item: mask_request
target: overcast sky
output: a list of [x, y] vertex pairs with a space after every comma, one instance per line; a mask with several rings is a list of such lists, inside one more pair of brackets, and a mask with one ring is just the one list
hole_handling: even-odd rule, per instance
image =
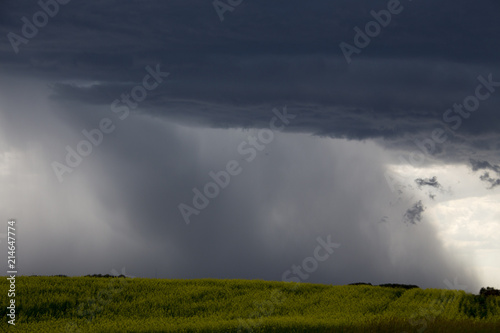
[[383, 1], [353, 0], [280, 1], [246, 0], [218, 1], [67, 1], [5, 1], [0, 2], [0, 222], [16, 217], [19, 273], [81, 275], [124, 270], [131, 276], [171, 278], [240, 278], [342, 284], [356, 282], [417, 284], [422, 287], [457, 288], [477, 292], [481, 286], [500, 286], [500, 156], [500, 30], [498, 1]]

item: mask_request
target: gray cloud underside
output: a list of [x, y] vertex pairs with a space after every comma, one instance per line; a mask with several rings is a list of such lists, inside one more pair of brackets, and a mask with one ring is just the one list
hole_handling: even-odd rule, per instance
[[469, 161], [470, 161], [471, 167], [473, 171], [484, 170], [491, 170], [498, 174], [500, 174], [500, 166], [498, 165], [493, 165], [489, 162], [487, 161], [482, 161], [476, 160], [471, 158]]
[[440, 183], [437, 181], [437, 177], [435, 176], [431, 178], [419, 178], [415, 179], [415, 181], [419, 187], [420, 188], [423, 186], [430, 186], [438, 189], [442, 187]]
[[[497, 176], [500, 176], [500, 165], [491, 164], [490, 162], [486, 161], [481, 161], [470, 158], [471, 169], [475, 172], [481, 170], [489, 170], [495, 172]], [[500, 185], [500, 178], [494, 178], [490, 176], [490, 172], [485, 172], [480, 176], [480, 180], [484, 182], [489, 183], [490, 185], [489, 189], [493, 189]]]
[[414, 224], [414, 225], [422, 221], [422, 214], [425, 210], [425, 208], [422, 203], [422, 201], [417, 201], [419, 202], [415, 203], [412, 207], [407, 210], [403, 217], [403, 221], [406, 223]]

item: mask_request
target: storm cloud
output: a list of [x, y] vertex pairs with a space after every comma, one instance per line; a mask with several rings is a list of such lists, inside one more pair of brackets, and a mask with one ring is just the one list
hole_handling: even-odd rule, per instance
[[404, 215], [403, 220], [406, 223], [414, 224], [414, 225], [422, 221], [422, 214], [425, 210], [425, 208], [422, 203], [422, 201], [418, 201], [418, 202], [414, 204], [411, 208], [408, 209]]
[[492, 189], [500, 185], [500, 167], [499, 165], [493, 165], [491, 164], [487, 161], [480, 161], [472, 159], [470, 159], [470, 162], [472, 170], [476, 172], [476, 171], [483, 170], [489, 170], [494, 172], [499, 178], [494, 178], [490, 176], [490, 172], [484, 172], [480, 177], [481, 181], [489, 183], [490, 185], [489, 189]]
[[442, 187], [437, 180], [437, 177], [433, 176], [435, 177], [429, 178], [419, 178], [415, 179], [415, 181], [419, 187], [420, 188], [423, 186], [430, 186], [436, 188], [440, 188]]

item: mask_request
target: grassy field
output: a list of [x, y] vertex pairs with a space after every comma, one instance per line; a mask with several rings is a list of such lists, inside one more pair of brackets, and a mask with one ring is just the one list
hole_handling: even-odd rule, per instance
[[7, 324], [8, 282], [4, 276], [0, 283], [1, 321], [0, 332], [229, 332], [447, 332], [500, 332], [500, 297], [482, 297], [459, 291], [431, 289], [411, 289], [365, 286], [336, 286], [241, 280], [175, 280], [80, 277], [16, 277], [16, 326]]

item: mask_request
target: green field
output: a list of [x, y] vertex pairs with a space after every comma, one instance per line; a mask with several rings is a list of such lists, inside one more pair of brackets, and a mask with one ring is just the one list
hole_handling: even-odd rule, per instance
[[500, 332], [500, 297], [483, 297], [459, 291], [431, 289], [410, 289], [367, 286], [334, 286], [303, 283], [299, 284], [256, 280], [179, 280], [79, 277], [16, 277], [16, 326], [7, 324], [8, 282], [4, 276], [0, 283], [1, 321], [0, 332], [218, 332], [428, 332]]

